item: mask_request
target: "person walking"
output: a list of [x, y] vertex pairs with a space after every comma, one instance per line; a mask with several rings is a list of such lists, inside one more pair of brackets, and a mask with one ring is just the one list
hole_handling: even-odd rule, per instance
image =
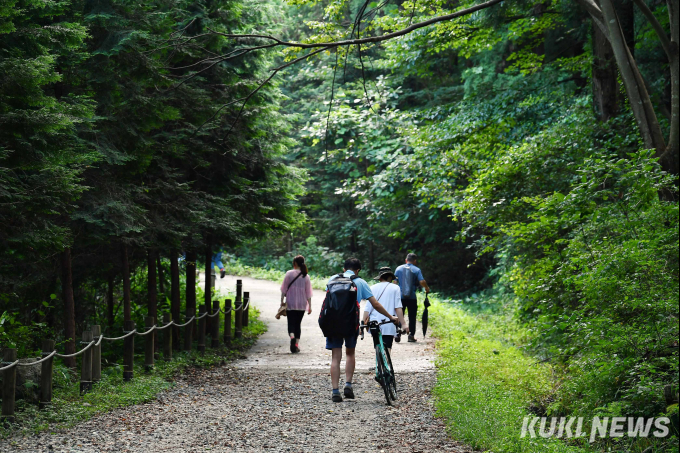
[[355, 258], [348, 258], [344, 264], [344, 272], [331, 278], [327, 285], [327, 291], [319, 319], [319, 324], [326, 338], [326, 349], [332, 351], [331, 369], [332, 391], [332, 402], [342, 402], [343, 398], [339, 391], [340, 365], [342, 357], [342, 348], [344, 343], [346, 356], [344, 396], [353, 400], [354, 396], [352, 385], [352, 381], [355, 368], [355, 350], [359, 333], [359, 313], [361, 300], [368, 300], [374, 309], [396, 324], [399, 319], [390, 314], [376, 299], [367, 283], [358, 276], [361, 270], [361, 261]]
[[310, 279], [308, 275], [308, 270], [303, 255], [298, 255], [293, 260], [293, 269], [288, 271], [285, 276], [281, 288], [281, 306], [286, 306], [286, 314], [288, 325], [288, 331], [290, 338], [290, 349], [291, 353], [296, 353], [300, 352], [299, 345], [299, 341], [301, 337], [301, 324], [305, 311], [310, 315], [312, 311], [311, 306], [311, 301], [313, 293]]
[[216, 266], [219, 269], [220, 273], [220, 278], [224, 278], [226, 275], [226, 273], [224, 265], [222, 262], [222, 252], [221, 250], [213, 254], [212, 260], [212, 264], [213, 270]]
[[[402, 326], [404, 331], [408, 333], [409, 329], [406, 325], [403, 314], [400, 287], [392, 283], [395, 278], [395, 276], [390, 267], [382, 267], [379, 271], [379, 275], [373, 279], [380, 281], [371, 287], [371, 292], [376, 296], [376, 300], [381, 303], [386, 310], [392, 315], [397, 317]], [[383, 344], [390, 354], [397, 331], [395, 324], [383, 324], [380, 328], [383, 338]], [[367, 301], [364, 311], [363, 320], [365, 325], [370, 321], [384, 322], [387, 318], [375, 310], [370, 301]], [[377, 334], [373, 338], [375, 346], [379, 340]]]
[[398, 267], [395, 271], [395, 275], [398, 280], [401, 291], [401, 295], [404, 314], [408, 313], [409, 323], [409, 331], [408, 342], [416, 342], [415, 336], [417, 315], [417, 300], [416, 291], [419, 286], [423, 288], [428, 295], [430, 291], [429, 286], [424, 278], [421, 270], [417, 265], [417, 255], [413, 253], [409, 253], [405, 260], [405, 264]]

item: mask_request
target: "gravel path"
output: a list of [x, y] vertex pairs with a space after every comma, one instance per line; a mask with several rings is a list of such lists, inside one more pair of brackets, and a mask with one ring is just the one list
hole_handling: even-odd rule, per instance
[[[252, 303], [259, 308], [270, 329], [258, 341], [245, 359], [210, 370], [192, 370], [177, 381], [175, 388], [161, 394], [156, 401], [103, 414], [64, 432], [48, 433], [0, 442], [0, 451], [61, 452], [343, 452], [445, 452], [460, 453], [472, 451], [447, 438], [442, 421], [433, 417], [429, 391], [435, 380], [433, 342], [430, 338], [414, 343], [394, 344], [393, 358], [401, 393], [397, 406], [386, 406], [382, 391], [367, 368], [373, 366], [372, 341], [368, 338], [357, 345], [357, 372], [354, 379], [356, 399], [337, 404], [330, 401], [330, 351], [324, 350], [324, 339], [315, 321], [324, 293], [315, 290], [312, 303], [317, 312], [304, 318], [300, 354], [292, 355], [288, 349], [286, 321], [273, 318], [280, 299], [279, 284], [243, 277], [244, 291], [249, 291]], [[235, 276], [217, 280], [219, 286], [235, 287]]]

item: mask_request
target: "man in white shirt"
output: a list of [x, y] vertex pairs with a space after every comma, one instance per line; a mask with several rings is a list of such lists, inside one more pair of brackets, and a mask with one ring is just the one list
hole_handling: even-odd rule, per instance
[[[379, 282], [371, 287], [371, 291], [376, 299], [388, 313], [398, 318], [403, 330], [408, 334], [408, 328], [404, 320], [401, 296], [401, 291], [398, 285], [391, 283], [396, 277], [389, 267], [384, 267], [379, 270], [379, 274], [376, 278]], [[381, 326], [381, 332], [383, 336], [383, 343], [386, 349], [390, 352], [392, 347], [394, 338], [397, 332], [396, 327], [392, 322]], [[370, 301], [367, 301], [363, 317], [364, 324], [368, 324], [368, 320], [382, 322], [389, 319], [374, 309]], [[377, 342], [377, 337], [373, 339]]]

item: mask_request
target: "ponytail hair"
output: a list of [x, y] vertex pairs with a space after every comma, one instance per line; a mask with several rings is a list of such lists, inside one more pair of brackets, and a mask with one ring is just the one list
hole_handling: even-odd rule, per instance
[[300, 255], [297, 255], [293, 260], [294, 263], [297, 264], [302, 273], [302, 277], [305, 277], [308, 273], [307, 265], [306, 265], [304, 256]]

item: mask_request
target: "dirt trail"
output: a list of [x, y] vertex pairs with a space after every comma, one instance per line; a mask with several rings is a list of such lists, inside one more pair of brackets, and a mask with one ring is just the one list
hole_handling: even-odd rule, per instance
[[[466, 452], [470, 450], [448, 439], [441, 421], [433, 417], [429, 390], [435, 382], [433, 340], [429, 337], [423, 340], [419, 325], [417, 343], [394, 343], [393, 360], [401, 393], [397, 406], [387, 407], [382, 392], [369, 370], [374, 364], [372, 341], [368, 337], [357, 345], [357, 370], [354, 380], [356, 399], [334, 404], [330, 399], [330, 351], [324, 350], [325, 342], [317, 323], [318, 310], [324, 297], [323, 291], [314, 291], [312, 315], [304, 318], [302, 326], [301, 353], [293, 355], [289, 350], [286, 321], [273, 318], [280, 301], [279, 284], [242, 277], [244, 290], [250, 292], [251, 303], [259, 309], [269, 329], [258, 341], [244, 359], [212, 370], [196, 370], [179, 380], [174, 388], [161, 394], [156, 401], [103, 414], [66, 431], [0, 442], [0, 451], [63, 452], [344, 452]], [[217, 280], [217, 287], [235, 289], [236, 276]]]

